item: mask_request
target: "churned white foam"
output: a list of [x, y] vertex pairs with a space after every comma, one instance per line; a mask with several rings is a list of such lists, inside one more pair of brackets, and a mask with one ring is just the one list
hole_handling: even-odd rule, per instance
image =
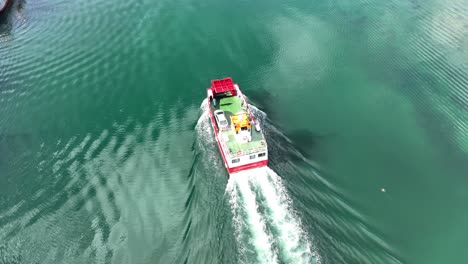
[[264, 217], [259, 212], [256, 200], [256, 195], [251, 188], [249, 184], [249, 175], [241, 172], [231, 176], [230, 180], [228, 184], [227, 190], [230, 195], [230, 202], [234, 217], [234, 221], [237, 234], [238, 241], [241, 251], [245, 252], [245, 248], [249, 246], [242, 244], [246, 242], [241, 239], [241, 233], [245, 230], [244, 225], [251, 236], [248, 242], [252, 246], [254, 247], [258, 263], [277, 263], [277, 257], [272, 248], [272, 241], [271, 234], [267, 233]]
[[246, 246], [244, 237], [246, 233], [251, 237], [247, 239], [249, 244], [253, 247], [257, 255], [257, 261], [260, 263], [320, 263], [320, 259], [318, 255], [312, 251], [312, 245], [306, 233], [301, 226], [300, 220], [291, 207], [290, 199], [280, 178], [274, 171], [266, 167], [239, 172], [231, 175], [226, 190], [230, 197], [230, 203], [234, 218], [233, 220], [236, 231], [236, 238], [241, 250], [240, 254], [245, 254]]
[[207, 113], [208, 107], [208, 99], [205, 98], [202, 102], [200, 106], [200, 108], [202, 111]]
[[306, 233], [301, 226], [301, 222], [291, 207], [290, 199], [280, 178], [274, 171], [266, 167], [239, 172], [231, 175], [226, 189], [230, 196], [230, 201], [231, 207], [234, 217], [234, 224], [237, 232], [236, 237], [241, 249], [241, 254], [245, 252], [245, 248], [243, 236], [248, 231], [251, 235], [250, 240], [257, 254], [257, 259], [259, 263], [273, 263], [277, 262], [286, 263], [321, 263], [318, 254], [312, 251], [312, 245]]
[[265, 215], [272, 227], [277, 233], [276, 239], [283, 262], [290, 263], [312, 263], [313, 255], [311, 251], [311, 244], [301, 226], [299, 218], [295, 214], [290, 205], [290, 199], [280, 178], [274, 171], [269, 168], [261, 168], [255, 170], [254, 174], [253, 183], [258, 189], [264, 197]]

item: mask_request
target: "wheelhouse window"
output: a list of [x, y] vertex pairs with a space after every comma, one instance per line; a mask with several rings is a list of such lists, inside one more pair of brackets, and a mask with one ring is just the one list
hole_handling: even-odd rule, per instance
[[265, 153], [262, 153], [258, 154], [258, 157], [263, 157], [267, 154]]

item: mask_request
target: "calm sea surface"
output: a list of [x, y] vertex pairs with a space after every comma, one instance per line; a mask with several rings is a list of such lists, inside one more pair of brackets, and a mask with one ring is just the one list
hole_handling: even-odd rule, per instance
[[[15, 0], [0, 20], [0, 264], [54, 263], [272, 263], [367, 264], [407, 263], [422, 264], [468, 264], [468, 2], [464, 0], [294, 0], [290, 1], [204, 0], [147, 0], [129, 1]], [[227, 177], [206, 113], [205, 91], [211, 79], [232, 76], [246, 94], [267, 137], [270, 154], [269, 167]]]

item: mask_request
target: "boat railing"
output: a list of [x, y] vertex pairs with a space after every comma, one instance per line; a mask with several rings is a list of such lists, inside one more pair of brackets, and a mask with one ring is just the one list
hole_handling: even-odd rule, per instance
[[240, 150], [236, 152], [230, 150], [224, 142], [222, 142], [223, 148], [228, 150], [228, 152], [232, 158], [234, 158], [242, 156], [249, 155], [267, 150], [267, 146], [265, 141], [263, 139], [262, 142], [262, 146], [245, 151]]

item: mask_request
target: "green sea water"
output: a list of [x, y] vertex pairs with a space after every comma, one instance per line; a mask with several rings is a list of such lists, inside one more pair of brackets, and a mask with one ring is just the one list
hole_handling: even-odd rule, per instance
[[[0, 18], [0, 264], [39, 263], [267, 263], [377, 264], [382, 263], [453, 264], [468, 263], [468, 5], [467, 0], [354, 0], [231, 1], [151, 0], [124, 1], [15, 0]], [[229, 176], [223, 166], [206, 112], [205, 91], [211, 79], [232, 76], [248, 98], [266, 136], [269, 149], [269, 167]]]

